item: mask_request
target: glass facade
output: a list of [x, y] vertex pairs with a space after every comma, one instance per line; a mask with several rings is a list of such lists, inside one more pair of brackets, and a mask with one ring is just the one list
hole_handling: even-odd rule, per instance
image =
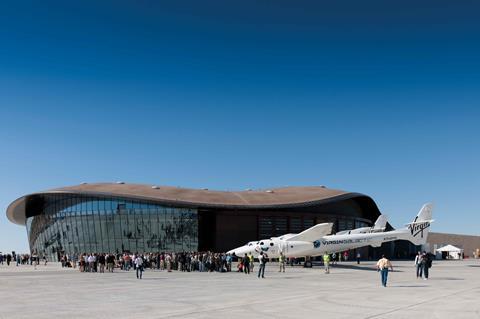
[[135, 253], [167, 251], [198, 251], [198, 216], [197, 209], [168, 207], [152, 203], [125, 198], [115, 197], [92, 197], [67, 194], [50, 194], [39, 196], [28, 205], [26, 211], [27, 217], [26, 227], [31, 250], [41, 256], [45, 255], [51, 260], [57, 260], [60, 255], [96, 252], [105, 252], [117, 253], [128, 252]]
[[333, 233], [344, 230], [349, 230], [357, 228], [370, 226], [370, 224], [364, 221], [351, 218], [340, 218], [328, 219], [308, 217], [303, 216], [293, 217], [265, 216], [258, 217], [259, 238], [262, 239], [274, 237], [283, 235], [287, 233], [299, 233], [313, 226], [318, 223], [327, 222], [334, 222]]

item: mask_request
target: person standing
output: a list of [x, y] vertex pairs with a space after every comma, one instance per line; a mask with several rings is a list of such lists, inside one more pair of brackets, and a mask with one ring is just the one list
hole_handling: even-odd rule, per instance
[[168, 273], [169, 272], [173, 271], [172, 270], [172, 257], [168, 252], [165, 257], [166, 265]]
[[94, 268], [94, 259], [93, 254], [90, 254], [87, 258], [88, 268], [88, 272], [93, 272]]
[[284, 256], [283, 252], [280, 252], [279, 261], [279, 272], [285, 272], [286, 257]]
[[143, 268], [143, 259], [140, 254], [135, 258], [134, 262], [136, 270], [136, 275], [137, 279], [142, 279], [142, 274], [144, 269]]
[[106, 260], [105, 254], [101, 253], [103, 254], [100, 254], [98, 258], [99, 270], [100, 273], [104, 273], [105, 268]]
[[244, 273], [247, 274], [251, 273], [250, 272], [250, 259], [246, 253], [245, 254], [242, 261]]
[[107, 271], [113, 273], [114, 269], [115, 258], [113, 254], [108, 254], [106, 258], [107, 267]]
[[422, 277], [422, 274], [423, 266], [421, 262], [422, 260], [422, 255], [420, 251], [419, 251], [415, 257], [414, 265], [416, 268], [416, 277], [417, 279]]
[[432, 264], [432, 260], [429, 254], [424, 251], [422, 255], [421, 261], [421, 265], [423, 272], [424, 278], [422, 279], [427, 280], [428, 280], [429, 276], [429, 268], [430, 268]]
[[326, 253], [325, 251], [325, 254], [323, 256], [323, 260], [324, 264], [325, 274], [329, 274], [330, 256], [327, 251]]
[[357, 264], [360, 264], [361, 255], [360, 252], [357, 252], [356, 256], [357, 262]]
[[34, 252], [31, 257], [31, 261], [34, 265], [34, 268], [36, 271], [37, 267], [37, 263], [38, 255]]
[[[232, 260], [232, 256], [229, 254], [227, 254], [226, 258], [227, 268], [227, 272], [231, 272]], [[200, 260], [200, 264], [201, 266], [201, 262]]]
[[259, 265], [258, 278], [260, 278], [260, 275], [263, 279], [264, 277], [265, 268], [266, 262], [266, 258], [267, 258], [266, 254], [263, 253], [263, 251], [261, 251], [259, 257], [258, 256], [259, 261]]
[[382, 258], [377, 262], [377, 266], [378, 272], [379, 270], [381, 274], [381, 278], [382, 286], [386, 287], [387, 286], [388, 272], [388, 268], [390, 268], [392, 272], [393, 271], [393, 267], [390, 261], [384, 256], [386, 255], [382, 255]]
[[254, 270], [254, 257], [252, 253], [250, 251], [249, 256], [249, 267], [251, 272], [255, 271]]

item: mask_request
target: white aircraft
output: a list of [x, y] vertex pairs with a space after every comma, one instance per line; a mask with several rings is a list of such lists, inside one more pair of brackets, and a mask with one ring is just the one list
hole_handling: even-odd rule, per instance
[[430, 224], [435, 220], [432, 220], [432, 204], [429, 203], [424, 205], [418, 214], [412, 222], [406, 225], [406, 228], [384, 232], [387, 220], [385, 216], [381, 215], [377, 220], [374, 227], [367, 227], [344, 231], [331, 235], [333, 224], [329, 223], [318, 224], [298, 234], [287, 234], [279, 237], [275, 237], [258, 241], [250, 242], [245, 245], [226, 252], [240, 256], [251, 253], [255, 256], [259, 255], [262, 250], [265, 253], [271, 258], [279, 258], [281, 251], [287, 257], [294, 257], [317, 256], [327, 253], [339, 252], [366, 246], [379, 247], [383, 243], [398, 240], [407, 240], [416, 245], [426, 244]]
[[[278, 250], [275, 244], [276, 242], [284, 240], [285, 241], [290, 240], [294, 237], [298, 239], [296, 236], [301, 234], [286, 234], [282, 236], [258, 241], [253, 241], [249, 242], [245, 245], [229, 251], [226, 253], [234, 254], [237, 256], [243, 256], [245, 253], [250, 254], [258, 255], [260, 251], [269, 252], [269, 257], [276, 250]], [[363, 233], [383, 232], [386, 229], [387, 219], [386, 215], [380, 215], [375, 222], [373, 227], [364, 227], [351, 230], [346, 230], [338, 232], [334, 235], [356, 234]], [[302, 234], [309, 233], [309, 237], [316, 239], [331, 233], [333, 223], [326, 223], [322, 224], [318, 224], [309, 229], [305, 230]]]

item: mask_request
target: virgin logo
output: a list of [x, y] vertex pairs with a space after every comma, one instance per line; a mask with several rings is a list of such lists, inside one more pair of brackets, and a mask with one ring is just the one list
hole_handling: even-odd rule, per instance
[[413, 237], [415, 237], [419, 234], [421, 234], [421, 238], [423, 238], [424, 233], [423, 231], [429, 227], [430, 227], [430, 222], [422, 222], [416, 223], [416, 218], [415, 221], [411, 224], [408, 227]]

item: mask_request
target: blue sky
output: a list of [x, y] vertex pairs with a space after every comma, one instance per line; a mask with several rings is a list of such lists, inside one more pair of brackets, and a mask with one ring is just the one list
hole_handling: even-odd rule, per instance
[[[333, 4], [320, 1], [190, 2], [117, 1], [39, 2], [0, 3], [0, 164], [0, 206], [4, 212], [11, 201], [27, 193], [83, 182], [117, 181], [227, 190], [295, 185], [320, 185], [364, 193], [372, 197], [394, 226], [400, 226], [412, 219], [424, 202], [432, 200], [436, 204], [434, 231], [478, 234], [480, 175], [478, 164], [480, 160], [480, 41], [479, 5], [473, 1], [375, 2], [344, 1]], [[9, 223], [3, 212], [0, 216], [0, 251], [27, 251], [26, 229]]]

